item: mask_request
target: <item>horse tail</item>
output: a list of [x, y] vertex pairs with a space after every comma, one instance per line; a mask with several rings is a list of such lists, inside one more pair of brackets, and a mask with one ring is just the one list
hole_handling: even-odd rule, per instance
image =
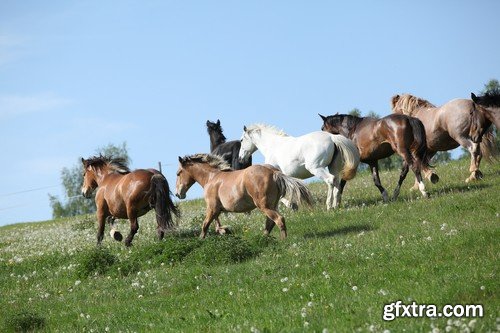
[[360, 162], [360, 156], [359, 151], [353, 141], [340, 135], [332, 135], [332, 140], [337, 148], [335, 153], [330, 164], [330, 170], [335, 174], [340, 173], [341, 179], [346, 180], [350, 180], [354, 178], [356, 174], [358, 166]]
[[158, 173], [153, 175], [151, 179], [150, 198], [149, 202], [151, 207], [155, 209], [158, 226], [164, 230], [171, 229], [175, 226], [172, 214], [179, 218], [180, 214], [177, 206], [173, 202], [171, 198], [172, 194], [169, 188], [169, 185], [166, 179], [161, 173]]
[[292, 204], [296, 204], [298, 205], [304, 202], [309, 206], [312, 206], [313, 202], [312, 194], [303, 182], [298, 179], [288, 176], [277, 170], [274, 170], [273, 178], [278, 188], [280, 198], [287, 197]]
[[425, 129], [423, 123], [419, 119], [412, 117], [408, 117], [410, 125], [412, 129], [414, 141], [411, 146], [412, 154], [414, 156], [414, 160], [415, 166], [417, 170], [422, 170], [424, 174], [432, 183], [437, 183], [439, 180], [439, 176], [431, 169], [434, 168], [430, 165], [430, 161], [432, 157], [428, 152], [427, 146]]

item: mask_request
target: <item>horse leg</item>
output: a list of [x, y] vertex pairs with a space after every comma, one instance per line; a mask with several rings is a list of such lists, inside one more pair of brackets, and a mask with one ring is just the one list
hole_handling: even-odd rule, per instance
[[110, 232], [110, 236], [117, 241], [121, 242], [123, 238], [122, 233], [121, 235], [120, 231], [116, 230], [115, 219], [113, 216], [108, 216], [106, 219], [107, 223], [109, 224], [111, 228]]
[[269, 235], [275, 225], [275, 222], [273, 220], [266, 216], [266, 223], [264, 233], [265, 236]]
[[223, 235], [227, 233], [227, 227], [221, 225], [219, 218], [218, 216], [216, 219], [215, 217], [216, 225], [216, 233]]
[[284, 240], [287, 236], [285, 221], [284, 217], [277, 212], [276, 209], [271, 209], [267, 207], [261, 207], [263, 206], [259, 207], [258, 207], [266, 216], [267, 217], [266, 224], [266, 231], [268, 235], [272, 228], [270, 221], [271, 223], [271, 221], [275, 223], [280, 229], [280, 238]]
[[378, 168], [378, 161], [374, 161], [374, 162], [369, 163], [369, 165], [372, 175], [373, 180], [375, 185], [379, 190], [382, 196], [384, 202], [388, 202], [389, 201], [387, 192], [385, 188], [381, 185]]
[[340, 186], [338, 181], [335, 176], [331, 174], [328, 168], [320, 168], [312, 169], [306, 167], [310, 173], [323, 180], [328, 186], [327, 199], [326, 203], [328, 211], [332, 208], [336, 208], [340, 202], [337, 199]]
[[105, 222], [107, 218], [106, 214], [104, 211], [100, 210], [99, 209], [97, 213], [98, 221], [97, 241], [97, 244], [98, 246], [102, 244], [101, 243], [104, 237]]
[[215, 209], [207, 207], [205, 220], [204, 221], [202, 226], [202, 230], [200, 235], [200, 239], [204, 239], [205, 238], [208, 231], [208, 229], [213, 219], [218, 219], [219, 211], [218, 213]]
[[291, 203], [288, 199], [284, 198], [281, 198], [280, 200], [286, 207], [291, 209], [295, 211], [298, 210], [298, 205], [295, 203]]
[[393, 201], [395, 201], [399, 195], [401, 186], [409, 170], [409, 168], [408, 164], [404, 161], [403, 160], [403, 165], [401, 171], [399, 180], [397, 185], [394, 191], [393, 196]]
[[139, 228], [138, 219], [135, 215], [136, 214], [130, 214], [129, 212], [128, 217], [129, 215], [130, 225], [130, 232], [125, 241], [125, 245], [128, 247], [131, 246], [132, 241]]
[[482, 156], [480, 148], [480, 143], [478, 143], [472, 142], [472, 144], [469, 149], [469, 151], [471, 155], [471, 162], [469, 170], [471, 174], [467, 179], [466, 181], [467, 183], [471, 181], [479, 180], [483, 178], [483, 174], [482, 173], [479, 169], [479, 167]]

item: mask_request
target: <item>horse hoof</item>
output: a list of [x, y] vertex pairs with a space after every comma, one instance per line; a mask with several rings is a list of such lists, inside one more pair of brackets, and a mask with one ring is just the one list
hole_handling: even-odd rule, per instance
[[113, 230], [111, 231], [110, 232], [110, 236], [117, 241], [120, 242], [123, 240], [123, 236], [122, 235], [119, 231]]
[[436, 184], [439, 180], [439, 176], [437, 174], [433, 173], [432, 174], [430, 177], [430, 180], [432, 184]]
[[297, 211], [298, 209], [298, 205], [296, 203], [292, 203], [290, 209], [291, 207], [292, 211]]

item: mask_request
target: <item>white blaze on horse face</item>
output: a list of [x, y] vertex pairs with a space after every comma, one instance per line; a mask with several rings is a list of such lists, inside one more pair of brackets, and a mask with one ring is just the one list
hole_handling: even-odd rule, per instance
[[87, 174], [89, 173], [87, 171], [84, 176], [84, 180], [82, 186], [81, 192], [84, 197], [86, 198], [90, 198], [94, 188], [93, 187], [92, 185], [95, 181], [92, 179], [88, 179], [91, 177]]
[[175, 195], [180, 199], [185, 199], [186, 195], [186, 194], [188, 190], [192, 184], [193, 183], [189, 184], [189, 180], [185, 180], [183, 176], [183, 172], [181, 168], [177, 173], [176, 186], [176, 193]]
[[241, 144], [239, 152], [238, 157], [240, 161], [246, 161], [257, 149], [257, 148], [254, 144], [250, 136], [246, 131], [242, 136], [241, 140]]

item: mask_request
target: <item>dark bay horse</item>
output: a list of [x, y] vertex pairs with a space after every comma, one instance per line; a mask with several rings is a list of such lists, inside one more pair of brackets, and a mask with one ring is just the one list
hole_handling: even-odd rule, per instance
[[477, 107], [474, 109], [483, 114], [485, 118], [486, 118], [496, 126], [497, 130], [500, 130], [500, 93], [487, 93], [482, 96], [477, 96], [471, 92], [471, 98]]
[[391, 102], [393, 112], [416, 117], [422, 122], [425, 128], [428, 153], [431, 157], [437, 152], [450, 150], [461, 146], [470, 152], [471, 158], [470, 170], [471, 174], [466, 180], [466, 182], [480, 179], [483, 177], [479, 167], [482, 156], [490, 157], [494, 149], [494, 138], [492, 133], [487, 131], [491, 124], [491, 122], [482, 112], [478, 112], [477, 104], [474, 101], [466, 99], [455, 99], [450, 101], [439, 107], [437, 107], [426, 100], [420, 98], [409, 94], [393, 96]]
[[207, 120], [206, 124], [208, 133], [210, 137], [210, 148], [211, 154], [220, 156], [230, 165], [233, 170], [240, 170], [252, 165], [252, 158], [251, 156], [244, 161], [239, 161], [238, 156], [241, 144], [239, 140], [235, 140], [227, 142], [225, 137], [219, 120], [214, 123]]
[[98, 156], [82, 160], [84, 171], [84, 179], [82, 189], [83, 196], [89, 198], [94, 190], [98, 188], [95, 198], [97, 209], [98, 226], [97, 239], [97, 244], [101, 243], [104, 235], [105, 221], [109, 222], [112, 228], [111, 236], [121, 242], [122, 236], [119, 232], [114, 230], [114, 218], [130, 220], [130, 232], [125, 241], [125, 246], [130, 246], [134, 237], [138, 230], [138, 218], [154, 208], [156, 213], [158, 239], [163, 239], [165, 231], [174, 227], [172, 215], [179, 216], [179, 211], [170, 198], [171, 194], [167, 180], [159, 171], [152, 169], [139, 169], [131, 172], [121, 159]]
[[[384, 202], [388, 202], [388, 195], [380, 180], [378, 169], [378, 160], [388, 157], [396, 153], [403, 158], [403, 164], [399, 180], [393, 195], [393, 200], [397, 199], [402, 184], [410, 167], [419, 181], [419, 189], [424, 197], [428, 197], [421, 175], [421, 171], [435, 183], [440, 179], [430, 168], [426, 145], [425, 131], [422, 124], [418, 119], [402, 115], [391, 115], [378, 119], [367, 117], [359, 117], [348, 115], [335, 115], [331, 116], [320, 116], [324, 122], [321, 130], [336, 134], [340, 134], [352, 140], [359, 149], [361, 162], [367, 163], [370, 167], [375, 185], [381, 192]], [[343, 181], [341, 189], [346, 185]]]
[[283, 240], [287, 235], [284, 217], [279, 213], [277, 209], [280, 198], [287, 196], [290, 201], [296, 204], [304, 202], [311, 206], [312, 200], [310, 192], [302, 182], [296, 179], [285, 175], [277, 169], [267, 165], [254, 165], [244, 169], [233, 171], [227, 163], [219, 156], [207, 154], [197, 154], [184, 157], [179, 157], [180, 166], [177, 172], [176, 189], [176, 196], [181, 199], [185, 198], [187, 190], [197, 181], [204, 189], [204, 196], [206, 203], [206, 216], [203, 223], [200, 238], [204, 238], [212, 221], [216, 219], [216, 231], [219, 232], [220, 226], [219, 216], [221, 212], [248, 212], [256, 208], [260, 209], [266, 216], [265, 234], [269, 234], [276, 223], [280, 229], [280, 235]]

